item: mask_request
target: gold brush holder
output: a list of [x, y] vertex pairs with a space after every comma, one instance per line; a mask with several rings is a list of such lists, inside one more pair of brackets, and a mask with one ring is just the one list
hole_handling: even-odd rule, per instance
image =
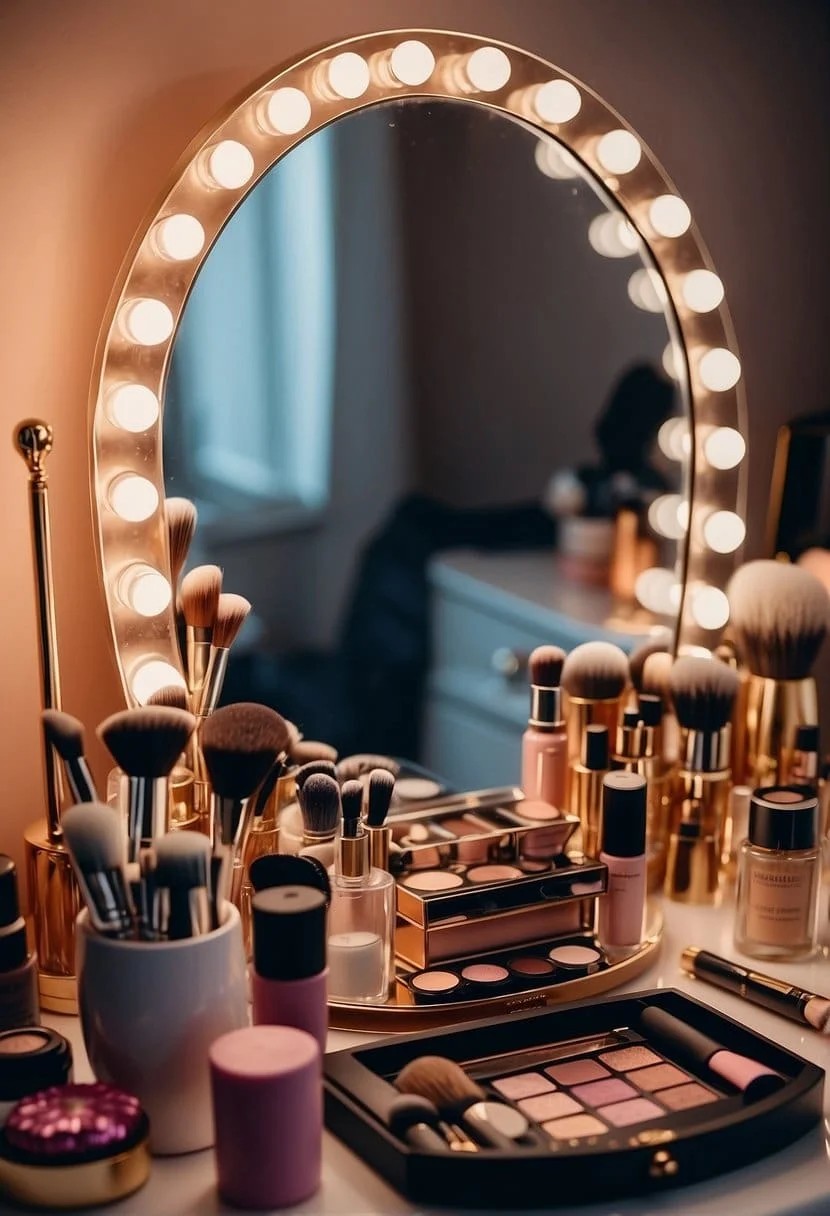
[[296, 768], [292, 768], [279, 779], [266, 803], [261, 816], [253, 821], [247, 840], [244, 859], [245, 872], [241, 889], [239, 909], [241, 916], [246, 956], [250, 956], [252, 947], [252, 921], [251, 902], [254, 894], [248, 876], [248, 868], [258, 857], [279, 853], [279, 818], [284, 808], [296, 799]]
[[747, 752], [747, 783], [755, 787], [772, 785], [786, 780], [791, 766], [797, 726], [819, 724], [817, 689], [815, 681], [811, 676], [800, 680], [774, 680], [752, 675], [748, 681], [746, 714]]
[[731, 727], [728, 723], [721, 731], [709, 733], [683, 729], [681, 736], [680, 762], [671, 782], [670, 829], [666, 862], [665, 895], [673, 901], [701, 906], [717, 904], [720, 897], [720, 866], [724, 840], [729, 838], [729, 816]]
[[24, 833], [27, 882], [33, 911], [34, 938], [38, 964], [38, 984], [41, 1009], [69, 1015], [78, 1013], [77, 988], [75, 973], [75, 921], [81, 906], [81, 900], [68, 852], [61, 843], [53, 843], [49, 837], [47, 821], [43, 819], [30, 825]]

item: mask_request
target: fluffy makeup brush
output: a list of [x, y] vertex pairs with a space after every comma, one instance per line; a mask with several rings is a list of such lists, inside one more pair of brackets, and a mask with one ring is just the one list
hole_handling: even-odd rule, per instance
[[334, 763], [326, 759], [308, 761], [298, 769], [295, 775], [295, 779], [299, 798], [306, 782], [313, 775], [322, 774], [336, 780], [336, 771]]
[[389, 770], [396, 779], [400, 771], [400, 766], [398, 762], [390, 757], [377, 754], [357, 754], [343, 758], [337, 765], [337, 778], [341, 783], [350, 779], [358, 779], [366, 775], [376, 768], [383, 768]]
[[117, 809], [98, 802], [87, 802], [68, 809], [62, 817], [64, 840], [69, 851], [80, 889], [89, 912], [90, 922], [96, 931], [108, 936], [123, 937], [130, 935], [134, 921], [134, 911], [125, 871], [126, 851], [122, 819]]
[[737, 672], [718, 660], [694, 657], [681, 657], [674, 663], [670, 679], [672, 700], [681, 728], [710, 735], [722, 731], [729, 722], [739, 683]]
[[659, 696], [665, 708], [671, 704], [670, 678], [674, 660], [669, 652], [662, 650], [658, 650], [645, 657], [640, 673], [639, 683], [635, 685], [640, 694]]
[[181, 685], [170, 685], [162, 688], [150, 696], [146, 702], [146, 706], [172, 708], [182, 710], [188, 710], [188, 698], [186, 690]]
[[474, 1140], [483, 1146], [513, 1152], [515, 1147], [513, 1140], [501, 1132], [488, 1120], [489, 1108], [500, 1104], [487, 1102], [485, 1092], [468, 1077], [456, 1062], [437, 1056], [424, 1056], [410, 1062], [396, 1078], [395, 1087], [402, 1093], [414, 1094], [432, 1103], [447, 1120], [459, 1125]]
[[669, 655], [669, 664], [672, 658], [669, 654], [666, 634], [661, 633], [649, 639], [631, 652], [628, 659], [630, 683], [638, 693], [650, 692], [654, 690], [644, 688], [644, 670], [647, 660], [655, 654]]
[[213, 921], [211, 883], [211, 847], [207, 837], [197, 832], [174, 832], [164, 836], [155, 843], [156, 862], [154, 876], [155, 893], [153, 923], [157, 935], [168, 940], [177, 940], [199, 936], [209, 932]]
[[563, 667], [566, 657], [565, 651], [554, 645], [544, 645], [532, 650], [528, 660], [528, 673], [529, 681], [532, 686], [548, 689], [556, 688], [560, 686]]
[[177, 760], [184, 750], [195, 728], [195, 718], [188, 712], [168, 707], [144, 707], [115, 713], [99, 725], [97, 733], [125, 775], [121, 786], [121, 802], [126, 809], [129, 844], [128, 861], [137, 862], [140, 849], [150, 846], [166, 830], [169, 801], [167, 779]]
[[172, 584], [176, 588], [188, 556], [197, 524], [197, 511], [195, 505], [188, 499], [181, 497], [165, 498], [164, 507], [164, 515], [167, 532]]
[[[364, 799], [364, 785], [358, 780], [349, 780], [344, 783], [340, 791], [341, 804], [344, 823], [356, 823], [361, 819]], [[343, 829], [346, 835], [354, 835], [356, 831]]]
[[214, 629], [222, 586], [222, 572], [216, 565], [206, 565], [193, 568], [183, 579], [181, 585], [181, 607], [186, 626], [186, 658], [187, 680], [193, 707], [199, 707], [210, 657]]
[[218, 706], [225, 677], [231, 648], [251, 610], [251, 604], [245, 597], [231, 593], [220, 593], [218, 599], [212, 633], [209, 659], [204, 678], [204, 683], [197, 709], [199, 716], [208, 717]]
[[583, 735], [588, 725], [603, 725], [607, 727], [610, 739], [615, 741], [619, 722], [621, 700], [627, 685], [629, 672], [627, 655], [618, 647], [609, 643], [599, 641], [581, 644], [568, 654], [562, 669], [562, 685], [567, 694], [566, 713], [569, 770], [567, 800], [568, 810], [575, 815], [578, 811], [574, 796], [575, 784], [572, 770], [580, 763]]
[[45, 710], [42, 714], [42, 721], [47, 742], [53, 749], [63, 764], [68, 786], [74, 803], [86, 803], [97, 802], [98, 798], [84, 753], [84, 728], [79, 719], [59, 710]]
[[290, 746], [289, 755], [292, 762], [298, 765], [305, 766], [318, 761], [325, 761], [334, 766], [338, 757], [338, 753], [336, 749], [323, 741], [298, 739]]
[[316, 846], [333, 840], [342, 811], [340, 788], [335, 779], [324, 773], [317, 772], [308, 776], [302, 786], [300, 803], [303, 821], [303, 846]]
[[369, 837], [370, 866], [389, 872], [389, 858], [391, 839], [391, 830], [386, 821], [394, 794], [395, 786], [395, 777], [386, 769], [373, 769], [369, 775], [365, 827]]

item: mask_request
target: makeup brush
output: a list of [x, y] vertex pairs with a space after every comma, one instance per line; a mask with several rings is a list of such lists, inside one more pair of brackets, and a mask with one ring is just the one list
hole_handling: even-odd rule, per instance
[[400, 765], [394, 758], [378, 754], [363, 753], [345, 757], [337, 763], [337, 778], [341, 783], [350, 779], [358, 779], [366, 775], [376, 768], [383, 768], [389, 770], [396, 779], [400, 771]]
[[231, 593], [219, 593], [212, 633], [209, 658], [200, 699], [195, 710], [200, 717], [207, 717], [218, 707], [229, 660], [230, 650], [251, 610], [251, 603], [243, 596]]
[[436, 1056], [424, 1056], [409, 1062], [394, 1081], [398, 1092], [417, 1095], [432, 1103], [449, 1122], [457, 1124], [472, 1138], [485, 1147], [513, 1152], [515, 1148], [513, 1140], [493, 1126], [491, 1108], [499, 1104], [487, 1102], [485, 1092], [467, 1076], [456, 1062]]
[[[661, 631], [643, 643], [629, 654], [628, 658], [630, 682], [637, 693], [650, 692], [654, 690], [644, 688], [644, 669], [647, 660], [654, 654], [669, 654], [669, 635]], [[672, 657], [669, 655], [669, 663]]]
[[325, 761], [334, 766], [337, 760], [338, 754], [337, 749], [322, 741], [298, 739], [289, 747], [289, 756], [293, 763], [304, 766], [314, 762]]
[[65, 844], [69, 851], [80, 889], [89, 912], [90, 923], [96, 931], [107, 936], [126, 937], [132, 934], [135, 915], [125, 870], [126, 846], [121, 816], [115, 808], [98, 802], [87, 802], [68, 809], [62, 817]]
[[422, 1152], [444, 1152], [455, 1147], [450, 1137], [449, 1128], [445, 1134], [441, 1129], [447, 1126], [442, 1122], [438, 1111], [434, 1104], [416, 1094], [401, 1094], [390, 1102], [386, 1112], [387, 1125], [392, 1133], [415, 1149]]
[[336, 769], [334, 763], [326, 759], [308, 761], [299, 768], [294, 776], [299, 796], [308, 778], [314, 775], [325, 775], [336, 781]]
[[[619, 720], [621, 700], [628, 682], [628, 660], [623, 651], [613, 644], [602, 642], [589, 642], [576, 647], [566, 658], [562, 671], [562, 685], [567, 694], [566, 713], [569, 767], [579, 763], [584, 731], [589, 724], [607, 725], [610, 740], [615, 740]], [[567, 799], [568, 811], [577, 814], [573, 801], [573, 783], [569, 774]]]
[[140, 849], [151, 845], [166, 830], [169, 804], [168, 778], [195, 728], [195, 719], [190, 713], [174, 708], [145, 706], [115, 713], [99, 725], [97, 733], [112, 755], [124, 775], [121, 780], [120, 802], [127, 811], [128, 861], [137, 861]]
[[797, 726], [819, 722], [816, 684], [811, 672], [830, 624], [830, 598], [820, 580], [799, 566], [770, 560], [748, 562], [734, 574], [727, 588], [731, 614], [731, 631], [750, 674], [747, 692], [747, 784], [766, 786], [784, 780], [790, 765]]
[[[317, 772], [307, 776], [301, 787], [301, 800], [300, 804], [303, 821], [303, 846], [326, 844], [333, 840], [342, 811], [341, 793], [336, 781], [328, 774]], [[348, 804], [350, 816], [360, 819], [360, 809], [351, 799]]]
[[205, 935], [210, 931], [212, 922], [211, 905], [211, 849], [209, 840], [203, 834], [192, 832], [174, 832], [161, 837], [155, 844], [155, 875], [154, 927], [160, 936], [169, 940], [178, 940]]
[[44, 710], [42, 714], [42, 721], [47, 742], [62, 761], [68, 786], [74, 803], [84, 803], [97, 802], [98, 798], [90, 771], [84, 755], [83, 737], [84, 727], [80, 720], [60, 710]]
[[[369, 838], [370, 866], [389, 872], [389, 855], [391, 839], [391, 827], [387, 826], [386, 820], [394, 794], [395, 778], [388, 770], [380, 768], [372, 770], [369, 776], [365, 825]], [[343, 785], [342, 795], [345, 809], [346, 793], [346, 785]]]
[[566, 655], [558, 646], [544, 645], [533, 650], [528, 661], [528, 674], [530, 686], [530, 709], [527, 728], [522, 737], [522, 773], [521, 784], [527, 798], [545, 802], [562, 810], [566, 802], [568, 775], [568, 741], [562, 708], [561, 677]]
[[672, 696], [680, 728], [680, 754], [671, 794], [669, 842], [665, 891], [669, 898], [695, 904], [714, 904], [718, 893], [721, 853], [728, 845], [730, 830], [729, 813], [731, 717], [739, 683], [738, 673], [715, 658], [681, 657], [675, 662], [670, 680]]
[[179, 685], [169, 685], [160, 689], [149, 697], [146, 702], [147, 706], [172, 708], [182, 710], [188, 710], [188, 698], [186, 689]]
[[198, 709], [201, 699], [211, 652], [211, 646], [222, 586], [222, 572], [216, 565], [206, 565], [194, 568], [184, 576], [181, 585], [181, 605], [186, 627], [186, 661], [187, 681], [193, 707]]
[[167, 533], [172, 587], [177, 588], [180, 576], [186, 562], [197, 524], [197, 509], [190, 499], [180, 497], [165, 498], [163, 509]]
[[800, 988], [786, 981], [757, 972], [696, 946], [690, 946], [682, 951], [681, 966], [685, 972], [724, 990], [735, 994], [752, 1004], [765, 1008], [802, 1025], [807, 1025], [825, 1036], [830, 1036], [830, 999]]

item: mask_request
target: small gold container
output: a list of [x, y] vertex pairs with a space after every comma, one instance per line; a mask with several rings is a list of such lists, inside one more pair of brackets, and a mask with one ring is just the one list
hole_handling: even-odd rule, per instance
[[27, 880], [34, 930], [34, 943], [38, 961], [38, 985], [41, 1010], [74, 1016], [78, 1011], [75, 969], [75, 921], [81, 906], [81, 900], [68, 852], [62, 845], [49, 840], [47, 821], [43, 819], [31, 824], [24, 833]]

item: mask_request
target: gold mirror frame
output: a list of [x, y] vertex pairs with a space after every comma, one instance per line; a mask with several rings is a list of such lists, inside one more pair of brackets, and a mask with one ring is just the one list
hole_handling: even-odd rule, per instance
[[[170, 572], [163, 512], [162, 420], [166, 377], [177, 328], [198, 271], [228, 220], [264, 174], [302, 140], [341, 117], [373, 105], [410, 96], [469, 102], [511, 116], [559, 142], [606, 194], [611, 194], [640, 237], [642, 254], [658, 273], [653, 285], [665, 291], [667, 320], [677, 335], [671, 347], [677, 379], [686, 378], [691, 429], [680, 419], [673, 438], [678, 456], [688, 459], [689, 522], [676, 583], [679, 644], [713, 647], [729, 615], [723, 590], [744, 537], [745, 404], [731, 320], [722, 299], [722, 288], [685, 205], [656, 159], [618, 114], [581, 82], [529, 52], [476, 36], [432, 30], [401, 30], [358, 37], [324, 47], [253, 85], [195, 138], [174, 170], [161, 201], [141, 227], [118, 277], [99, 338], [91, 389], [92, 474], [100, 560], [117, 661], [128, 703], [141, 703], [160, 686], [182, 682], [170, 590]], [[140, 612], [129, 590], [137, 574], [146, 576]]]

